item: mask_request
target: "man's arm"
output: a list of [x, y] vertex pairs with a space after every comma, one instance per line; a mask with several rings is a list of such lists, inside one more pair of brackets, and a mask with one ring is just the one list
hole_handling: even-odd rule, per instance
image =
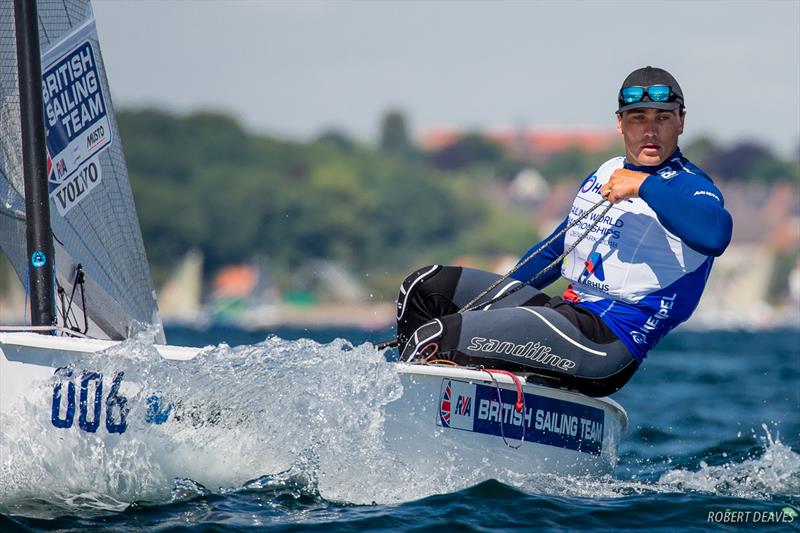
[[662, 225], [671, 232], [679, 237], [691, 248], [703, 254], [718, 257], [724, 252], [730, 242], [732, 235], [732, 217], [723, 205], [721, 195], [715, 187], [707, 187], [688, 184], [684, 187], [670, 186], [657, 176], [651, 174], [642, 184], [639, 190], [639, 195], [656, 213]]
[[618, 169], [600, 191], [601, 195], [613, 203], [640, 196], [654, 210], [661, 224], [668, 230], [680, 238], [691, 248], [705, 255], [719, 256], [724, 252], [732, 237], [732, 216], [723, 206], [721, 194], [711, 183], [698, 176], [693, 176], [696, 180], [685, 180], [679, 185], [679, 177], [688, 178], [686, 174], [673, 178], [670, 186], [659, 176], [626, 169]]
[[[561, 236], [544, 249], [526, 264], [512, 275], [512, 278], [527, 283], [532, 279], [542, 270], [561, 255], [564, 250], [564, 235]], [[560, 277], [560, 268], [554, 265], [550, 270], [543, 274], [533, 285], [536, 289], [541, 289], [552, 283]], [[531, 248], [523, 255], [518, 264], [524, 261], [525, 259], [538, 250], [555, 235], [563, 230], [566, 226], [568, 222], [568, 216], [554, 231], [552, 234]]]

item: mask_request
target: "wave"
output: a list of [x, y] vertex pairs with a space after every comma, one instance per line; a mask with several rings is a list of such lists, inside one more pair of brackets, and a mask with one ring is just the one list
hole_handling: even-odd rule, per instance
[[[392, 364], [368, 343], [356, 347], [341, 338], [325, 345], [306, 339], [288, 341], [273, 336], [258, 344], [232, 348], [224, 344], [205, 348], [191, 361], [164, 361], [155, 349], [153, 332], [145, 332], [108, 350], [80, 359], [68, 370], [137, 376], [135, 383], [126, 381], [121, 390], [129, 398], [131, 426], [125, 438], [52, 428], [49, 405], [58, 376], [41, 384], [32, 395], [0, 419], [0, 513], [53, 517], [73, 513], [115, 513], [130, 507], [178, 504], [211, 495], [256, 492], [284, 506], [391, 504], [415, 501], [432, 495], [453, 493], [484, 483], [489, 456], [466, 477], [446, 462], [432, 465], [421, 449], [419, 463], [399, 462], [385, 442], [385, 406], [402, 395], [402, 386]], [[700, 462], [699, 469], [671, 468], [655, 480], [528, 475], [519, 471], [504, 471], [500, 481], [527, 494], [587, 498], [619, 498], [644, 494], [699, 493], [750, 499], [787, 500], [800, 492], [800, 456], [768, 432], [759, 455], [712, 466]], [[153, 396], [173, 408], [171, 424], [145, 424]]]

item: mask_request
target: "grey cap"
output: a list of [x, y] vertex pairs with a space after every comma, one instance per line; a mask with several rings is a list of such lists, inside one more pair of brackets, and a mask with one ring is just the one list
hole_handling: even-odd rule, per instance
[[[618, 94], [618, 108], [617, 113], [637, 108], [652, 108], [668, 110], [674, 110], [685, 106], [682, 91], [677, 81], [670, 73], [663, 69], [650, 66], [648, 66], [632, 71], [625, 79]], [[622, 89], [630, 87], [648, 87], [652, 85], [667, 85], [671, 87], [674, 97], [668, 102], [652, 102], [646, 93], [642, 101], [626, 104], [622, 99]]]

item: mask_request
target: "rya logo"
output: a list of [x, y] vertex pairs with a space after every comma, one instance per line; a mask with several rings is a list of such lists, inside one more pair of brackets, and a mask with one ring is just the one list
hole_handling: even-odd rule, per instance
[[472, 413], [472, 398], [468, 396], [464, 395], [459, 395], [458, 399], [456, 403], [456, 414], [463, 416], [470, 416]]

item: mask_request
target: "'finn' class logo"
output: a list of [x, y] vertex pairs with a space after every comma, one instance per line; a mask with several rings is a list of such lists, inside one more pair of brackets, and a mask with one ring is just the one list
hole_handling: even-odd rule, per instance
[[593, 252], [588, 259], [584, 263], [586, 270], [600, 281], [604, 281], [605, 279], [602, 261], [603, 261], [602, 255], [598, 252]]

